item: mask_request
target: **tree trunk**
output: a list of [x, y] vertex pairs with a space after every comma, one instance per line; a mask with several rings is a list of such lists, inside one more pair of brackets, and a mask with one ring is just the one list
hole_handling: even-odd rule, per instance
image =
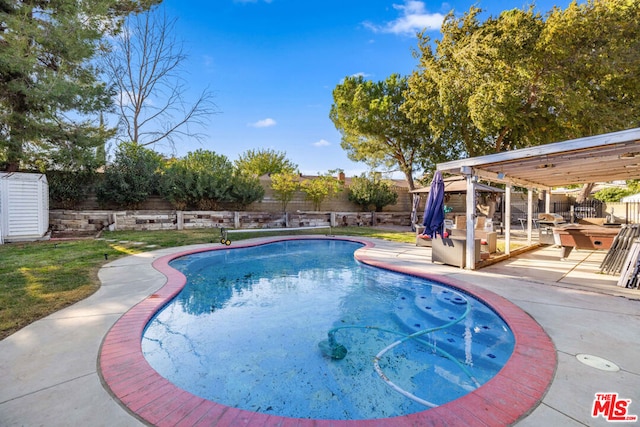
[[29, 113], [29, 108], [27, 104], [26, 96], [23, 92], [12, 97], [9, 107], [13, 111], [12, 118], [8, 124], [9, 130], [9, 138], [6, 155], [7, 159], [6, 172], [16, 172], [20, 169], [24, 154], [24, 145], [23, 141], [25, 138], [24, 131], [29, 125], [26, 118]]
[[408, 173], [405, 172], [405, 178], [408, 184], [409, 188], [410, 192], [411, 191], [415, 190], [415, 182], [411, 173], [410, 172]]
[[588, 199], [592, 190], [594, 189], [595, 183], [585, 183], [579, 194], [576, 197], [576, 203], [582, 203]]

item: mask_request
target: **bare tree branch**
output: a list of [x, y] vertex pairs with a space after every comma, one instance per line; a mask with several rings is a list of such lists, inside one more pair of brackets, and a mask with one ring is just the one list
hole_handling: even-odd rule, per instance
[[118, 90], [118, 102], [120, 138], [135, 141], [144, 146], [166, 143], [175, 151], [176, 145], [180, 140], [192, 138], [201, 141], [204, 136], [195, 129], [205, 127], [208, 118], [219, 112], [217, 107], [213, 101], [214, 93], [208, 89], [203, 90], [194, 101], [188, 99], [188, 87], [186, 83], [184, 65], [187, 58], [183, 43], [176, 38], [175, 31], [176, 20], [168, 17], [162, 9], [155, 8], [148, 12], [130, 16], [121, 35], [115, 39], [110, 53], [105, 61], [110, 80]]

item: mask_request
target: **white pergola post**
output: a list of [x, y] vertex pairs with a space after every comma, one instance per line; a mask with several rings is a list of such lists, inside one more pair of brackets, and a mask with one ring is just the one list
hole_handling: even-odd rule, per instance
[[476, 206], [475, 183], [476, 179], [472, 174], [466, 175], [467, 186], [466, 199], [466, 250], [465, 269], [474, 270], [476, 261], [475, 256], [475, 210]]
[[550, 213], [551, 195], [551, 189], [549, 189], [545, 191], [545, 213]]
[[528, 204], [527, 209], [527, 241], [528, 245], [532, 245], [532, 227], [533, 205], [533, 192], [531, 188], [527, 188], [527, 200]]
[[504, 217], [505, 237], [505, 254], [510, 255], [510, 244], [511, 222], [511, 197], [512, 185], [510, 182], [506, 184], [505, 193], [505, 213]]

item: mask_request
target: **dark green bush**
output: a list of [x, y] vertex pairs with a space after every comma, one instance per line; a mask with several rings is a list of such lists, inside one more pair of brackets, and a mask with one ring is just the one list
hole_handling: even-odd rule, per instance
[[135, 209], [150, 196], [158, 192], [159, 181], [163, 160], [159, 154], [134, 142], [120, 144], [116, 150], [114, 162], [105, 168], [104, 179], [96, 188], [96, 194], [98, 201], [102, 204], [114, 203], [121, 207]]
[[94, 190], [94, 186], [97, 180], [97, 173], [89, 170], [84, 170], [80, 171], [47, 171], [46, 173], [49, 190], [50, 209], [72, 209], [76, 208], [78, 204], [87, 198]]
[[174, 160], [166, 167], [161, 180], [160, 189], [161, 196], [168, 200], [178, 209], [184, 209], [188, 207], [204, 210], [215, 210], [220, 203], [233, 201], [231, 193], [233, 182], [233, 165], [226, 157], [207, 150], [199, 150], [189, 153], [183, 158]]
[[238, 172], [234, 175], [230, 194], [232, 203], [236, 204], [240, 210], [243, 210], [252, 203], [262, 200], [265, 194], [265, 190], [256, 176], [249, 176]]

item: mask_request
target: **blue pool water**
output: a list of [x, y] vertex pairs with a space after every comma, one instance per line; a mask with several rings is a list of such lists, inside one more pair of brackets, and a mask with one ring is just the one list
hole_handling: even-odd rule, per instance
[[[371, 419], [398, 416], [425, 410], [434, 405], [444, 404], [473, 390], [493, 377], [507, 361], [513, 351], [514, 339], [510, 329], [490, 308], [467, 294], [431, 281], [367, 266], [354, 260], [354, 252], [361, 244], [337, 240], [290, 240], [253, 247], [205, 252], [178, 258], [170, 265], [187, 275], [187, 285], [148, 325], [142, 339], [143, 353], [153, 368], [176, 385], [198, 396], [233, 407], [280, 416], [321, 419]], [[326, 348], [347, 350], [343, 358], [332, 358]], [[330, 330], [334, 340], [327, 346]]]

